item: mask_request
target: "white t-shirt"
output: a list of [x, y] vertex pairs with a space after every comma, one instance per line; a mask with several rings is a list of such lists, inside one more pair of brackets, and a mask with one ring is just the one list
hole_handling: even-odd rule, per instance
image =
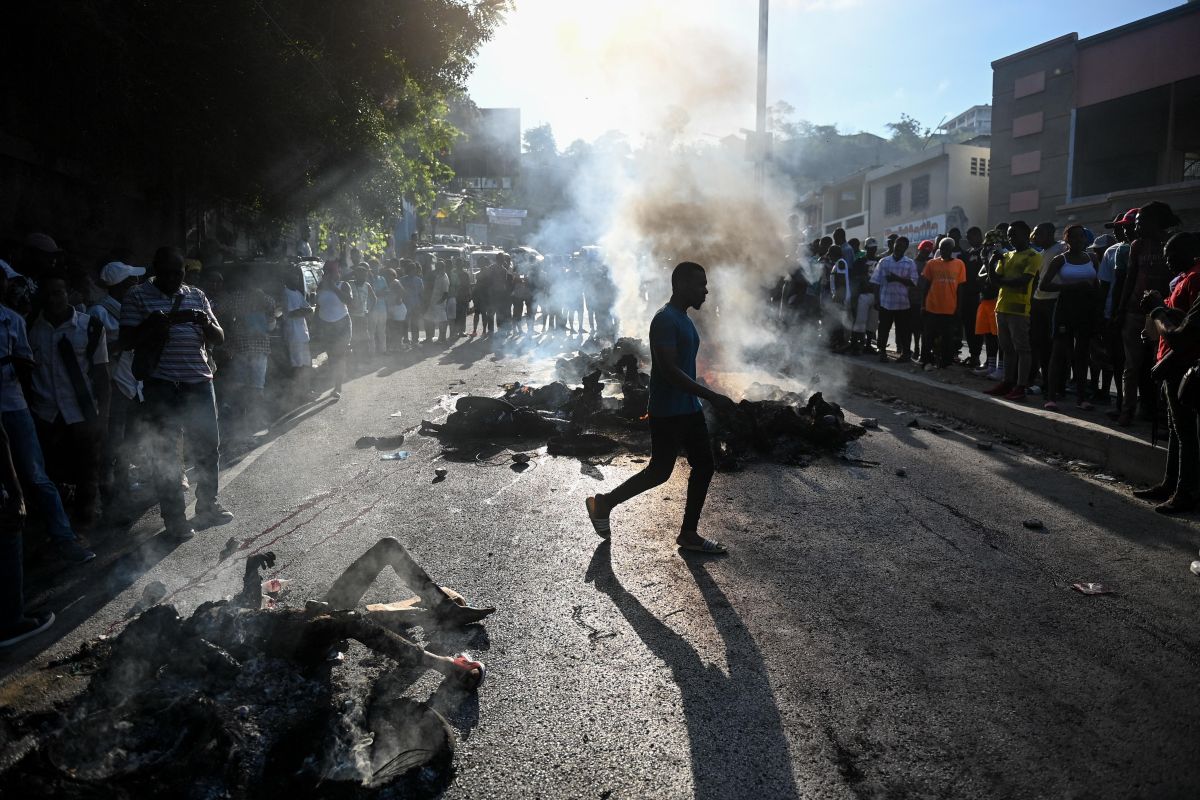
[[292, 312], [307, 307], [305, 296], [299, 291], [289, 288], [284, 288], [284, 323], [282, 333], [286, 342], [307, 342], [311, 339], [306, 318], [302, 316], [291, 316]]
[[[318, 317], [325, 322], [331, 323], [338, 322], [349, 315], [349, 309], [336, 292], [329, 288], [323, 288], [317, 293]], [[341, 282], [340, 287], [345, 288], [345, 284]]]

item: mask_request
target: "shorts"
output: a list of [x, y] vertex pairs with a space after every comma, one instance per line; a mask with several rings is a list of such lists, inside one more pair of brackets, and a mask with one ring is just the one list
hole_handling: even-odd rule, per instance
[[229, 381], [259, 390], [264, 389], [266, 379], [268, 360], [268, 353], [246, 353], [235, 353], [229, 367], [230, 372]]
[[998, 326], [996, 318], [996, 299], [981, 299], [976, 313], [975, 330], [975, 335], [998, 335]]
[[312, 359], [310, 345], [308, 341], [288, 341], [287, 346], [290, 365], [294, 368], [311, 368], [312, 364]]

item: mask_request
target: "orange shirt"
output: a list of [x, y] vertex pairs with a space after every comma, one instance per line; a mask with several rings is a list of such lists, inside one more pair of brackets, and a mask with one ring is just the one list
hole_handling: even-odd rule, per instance
[[938, 257], [927, 261], [922, 275], [930, 284], [929, 290], [926, 296], [924, 309], [930, 313], [943, 314], [954, 314], [957, 310], [957, 287], [966, 281], [966, 270], [964, 262], [958, 258], [944, 261]]

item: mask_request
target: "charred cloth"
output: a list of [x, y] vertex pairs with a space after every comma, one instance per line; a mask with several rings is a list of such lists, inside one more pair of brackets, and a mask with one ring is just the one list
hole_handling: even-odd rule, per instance
[[728, 411], [709, 407], [707, 414], [719, 470], [736, 470], [738, 461], [758, 455], [783, 464], [804, 465], [813, 457], [823, 452], [835, 452], [865, 433], [865, 428], [847, 422], [838, 404], [826, 402], [819, 391], [813, 394], [806, 404], [799, 404], [797, 395], [790, 393], [787, 399], [743, 400]]

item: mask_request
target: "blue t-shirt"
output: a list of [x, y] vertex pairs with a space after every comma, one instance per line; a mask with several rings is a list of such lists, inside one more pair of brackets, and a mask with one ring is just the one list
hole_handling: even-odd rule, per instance
[[[667, 303], [656, 313], [652, 320], [650, 328], [650, 347], [673, 347], [677, 354], [677, 365], [689, 378], [696, 379], [696, 360], [700, 339], [697, 329], [686, 313]], [[652, 418], [691, 414], [701, 411], [699, 398], [672, 385], [652, 360], [648, 413]]]

